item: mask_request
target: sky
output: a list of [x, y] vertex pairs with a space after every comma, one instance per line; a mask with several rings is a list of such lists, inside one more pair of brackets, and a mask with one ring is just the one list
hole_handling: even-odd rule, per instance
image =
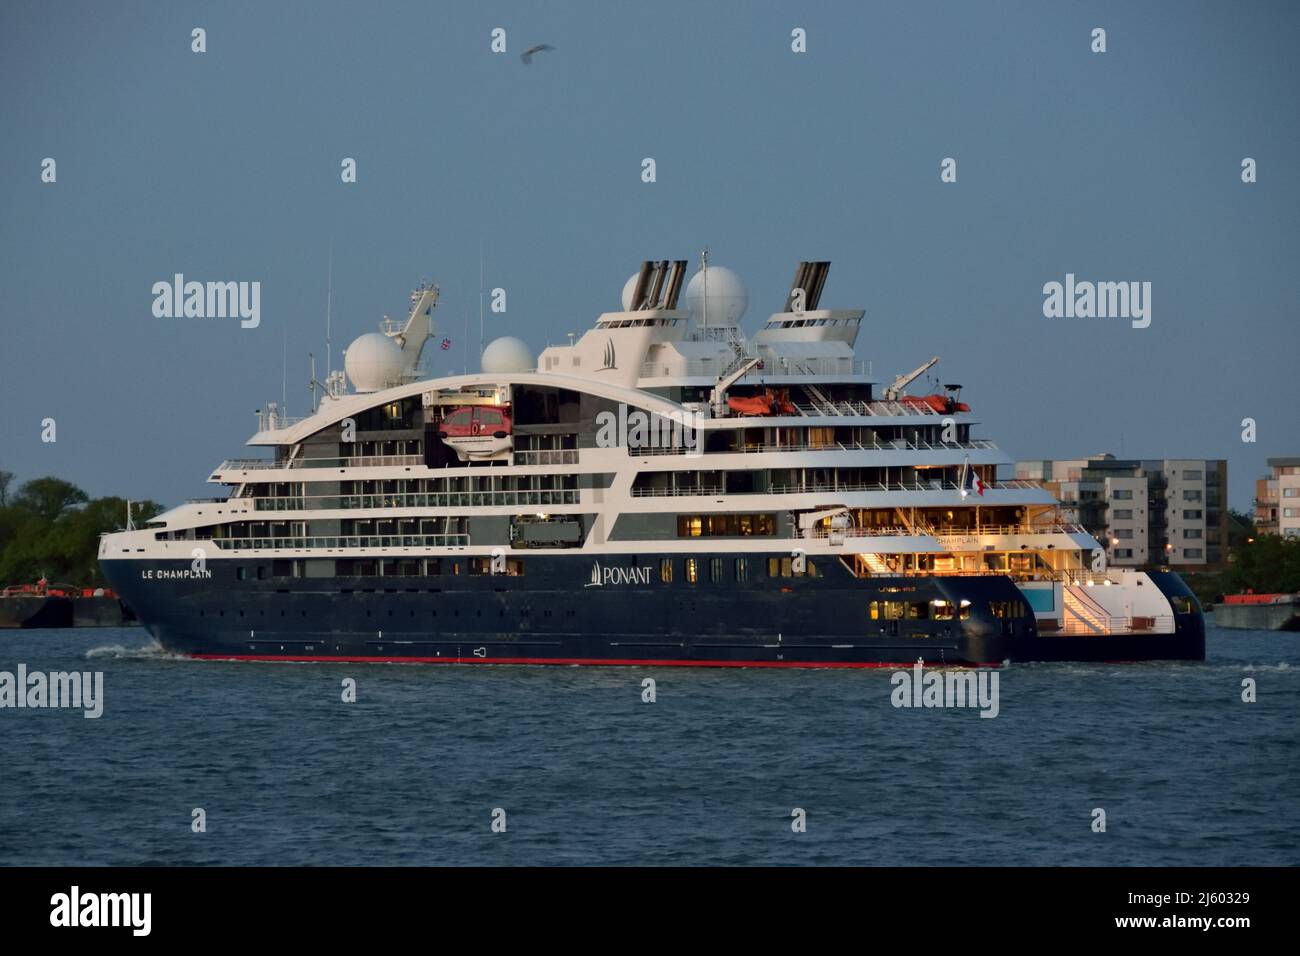
[[[220, 491], [204, 481], [222, 458], [248, 456], [256, 409], [286, 393], [291, 414], [309, 411], [309, 351], [324, 365], [328, 265], [332, 248], [333, 357], [387, 314], [402, 316], [420, 278], [440, 283], [439, 333], [453, 348], [431, 354], [435, 374], [477, 368], [480, 245], [487, 288], [505, 288], [507, 312], [487, 315], [486, 338], [515, 334], [537, 351], [617, 308], [623, 283], [644, 258], [709, 258], [740, 273], [749, 290], [748, 332], [780, 309], [798, 260], [832, 260], [822, 306], [867, 310], [856, 352], [884, 382], [938, 354], [937, 381], [961, 383], [980, 425], [1013, 459], [1081, 457], [1104, 451], [1131, 458], [1227, 458], [1232, 507], [1248, 509], [1267, 457], [1300, 455], [1296, 266], [1300, 252], [1300, 114], [1300, 4], [1256, 2], [616, 2], [4, 2], [0, 9], [0, 465], [25, 480], [52, 473], [99, 494], [176, 503]], [[200, 281], [260, 281], [262, 321], [154, 317], [152, 286], [178, 273]], [[1151, 282], [1151, 326], [1137, 330], [1126, 318], [1046, 318], [1043, 287], [1070, 274], [1092, 282]], [[524, 65], [518, 54], [538, 42], [554, 46]], [[490, 51], [493, 29], [505, 29], [506, 54]], [[1257, 182], [1241, 182], [1244, 157], [1256, 160]], [[206, 30], [206, 53], [191, 51], [193, 28]], [[342, 182], [343, 159], [356, 159], [357, 182]], [[956, 182], [941, 182], [943, 159], [956, 160]], [[806, 53], [791, 51], [794, 29], [806, 31]], [[656, 182], [641, 181], [644, 158], [655, 159]], [[55, 159], [56, 182], [42, 182], [43, 159]], [[1106, 52], [1092, 52], [1096, 27], [1106, 30]], [[1255, 420], [1255, 442], [1242, 441], [1244, 418]]]

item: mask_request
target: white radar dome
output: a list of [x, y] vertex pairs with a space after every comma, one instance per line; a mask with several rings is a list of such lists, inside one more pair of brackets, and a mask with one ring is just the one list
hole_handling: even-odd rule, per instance
[[[686, 290], [687, 306], [696, 322], [703, 324], [706, 320], [709, 327], [737, 326], [746, 309], [749, 298], [744, 284], [736, 273], [724, 267], [710, 265], [707, 270], [697, 271], [688, 284]], [[707, 316], [705, 310], [707, 284]]]
[[483, 353], [481, 360], [482, 372], [496, 374], [532, 371], [536, 369], [536, 362], [527, 344], [517, 337], [500, 337], [488, 344]]
[[400, 348], [392, 339], [379, 332], [371, 332], [363, 335], [354, 340], [345, 352], [344, 362], [347, 375], [358, 392], [375, 391], [396, 383], [401, 375], [405, 360]]
[[633, 274], [627, 281], [622, 291], [621, 299], [623, 312], [632, 310], [632, 297], [635, 291], [636, 284], [639, 277], [639, 272]]

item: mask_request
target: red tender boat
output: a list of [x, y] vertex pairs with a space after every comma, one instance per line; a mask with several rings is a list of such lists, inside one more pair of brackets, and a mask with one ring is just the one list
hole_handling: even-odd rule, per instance
[[438, 436], [445, 444], [454, 449], [461, 460], [493, 457], [513, 448], [512, 419], [509, 406], [493, 405], [477, 405], [457, 408], [448, 413], [439, 426]]

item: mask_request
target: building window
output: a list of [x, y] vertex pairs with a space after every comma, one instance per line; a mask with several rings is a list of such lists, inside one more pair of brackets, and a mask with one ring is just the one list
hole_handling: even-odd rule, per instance
[[1131, 520], [1133, 516], [1133, 510], [1131, 509], [1115, 509], [1113, 512], [1113, 518], [1116, 520]]
[[1112, 500], [1132, 500], [1132, 490], [1128, 489], [1115, 489], [1112, 493]]
[[1133, 548], [1124, 548], [1122, 549], [1115, 549], [1112, 556], [1116, 559], [1127, 559], [1133, 557]]
[[1200, 470], [1184, 470], [1182, 476], [1184, 480], [1194, 480], [1198, 481], [1203, 479], [1203, 472]]
[[1294, 498], [1300, 496], [1300, 488], [1289, 487], [1283, 489], [1283, 498]]
[[1183, 539], [1202, 539], [1202, 529], [1183, 529]]
[[1202, 492], [1199, 490], [1184, 490], [1182, 496], [1182, 500], [1187, 501], [1202, 501]]
[[1115, 529], [1113, 532], [1114, 537], [1121, 539], [1133, 539], [1133, 529], [1129, 528], [1125, 529]]
[[1183, 511], [1183, 518], [1187, 520], [1198, 520], [1203, 517], [1203, 513], [1201, 509], [1189, 509]]
[[1185, 558], [1190, 559], [1201, 559], [1203, 556], [1203, 550], [1199, 548], [1189, 548], [1184, 551]]

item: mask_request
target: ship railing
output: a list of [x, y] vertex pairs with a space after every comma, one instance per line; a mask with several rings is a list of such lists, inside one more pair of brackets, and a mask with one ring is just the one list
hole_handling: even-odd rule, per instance
[[[960, 491], [960, 485], [956, 482], [937, 479], [919, 479], [912, 481], [861, 483], [850, 484], [840, 483], [836, 484], [776, 485], [772, 486], [773, 493], [832, 492], [923, 491]], [[999, 489], [1033, 487], [1021, 483], [989, 482], [985, 486], [990, 489]], [[978, 503], [978, 496], [973, 494], [967, 497], [970, 504]]]
[[281, 469], [293, 467], [292, 461], [286, 459], [227, 459], [214, 469], [214, 473], [224, 471], [237, 470]]
[[1015, 535], [1064, 534], [1080, 532], [1084, 530], [1080, 525], [1069, 523], [1058, 523], [1047, 525], [1042, 524], [1036, 525], [995, 524], [965, 527], [936, 526], [929, 532], [936, 535], [955, 536], [996, 535]]
[[1172, 633], [1175, 629], [1173, 615], [1166, 615], [1148, 616], [1115, 616], [1107, 615], [1085, 616], [1081, 619], [1067, 615], [1064, 619], [1059, 633], [1074, 636], [1096, 636], [1120, 634], [1131, 634], [1136, 632], [1160, 634]]
[[279, 459], [236, 459], [224, 461], [214, 472], [272, 469], [324, 468], [380, 467], [397, 466], [415, 466], [424, 464], [424, 458], [420, 455], [382, 455], [378, 456], [361, 456]]
[[223, 550], [281, 550], [382, 548], [380, 549], [446, 547], [461, 547], [470, 545], [470, 536], [466, 534], [385, 535], [365, 536], [352, 535], [299, 537], [215, 538], [211, 542]]
[[292, 417], [275, 412], [260, 411], [256, 413], [259, 431], [273, 431], [285, 429], [307, 420], [309, 416], [302, 416]]
[[627, 446], [626, 450], [629, 457], [635, 458], [662, 455], [699, 455], [703, 453], [698, 444], [693, 447], [688, 447], [683, 445], [661, 446]]
[[805, 534], [795, 534], [796, 538], [802, 537], [817, 538], [845, 537], [858, 538], [882, 536], [911, 536], [927, 533], [921, 530], [914, 530], [901, 526], [880, 526], [874, 527], [838, 529], [816, 528]]
[[976, 440], [965, 442], [941, 442], [911, 441], [899, 439], [892, 441], [851, 442], [761, 443], [748, 444], [733, 448], [719, 449], [703, 452], [698, 445], [694, 447], [678, 446], [647, 446], [627, 448], [629, 457], [645, 457], [659, 455], [739, 454], [797, 452], [892, 451], [916, 451], [923, 450], [946, 451], [962, 451], [996, 449], [996, 444], [990, 440]]
[[261, 497], [254, 499], [254, 509], [258, 511], [286, 511], [355, 509], [441, 508], [580, 504], [580, 489], [515, 489], [511, 490], [478, 490], [449, 492], [379, 493], [346, 495]]
[[916, 441], [901, 439], [883, 442], [874, 439], [870, 442], [818, 442], [771, 444], [749, 444], [732, 449], [712, 451], [708, 454], [828, 451], [910, 451], [933, 450], [937, 451], [960, 450], [964, 451], [997, 448], [991, 440], [975, 440], [967, 442], [941, 442], [933, 443], [922, 440]]
[[813, 401], [792, 403], [802, 415], [811, 417], [820, 416], [889, 417], [954, 417], [960, 414], [970, 414], [965, 412], [942, 413], [927, 405], [882, 399], [869, 402], [840, 400]]
[[[868, 361], [845, 358], [831, 358], [794, 360], [786, 358], [764, 359], [762, 366], [753, 369], [740, 379], [741, 383], [747, 379], [766, 375], [817, 376], [835, 375], [868, 376], [872, 373]], [[645, 378], [708, 377], [717, 379], [735, 370], [741, 362], [758, 356], [747, 354], [740, 356], [724, 355], [719, 360], [703, 359], [680, 361], [646, 361], [640, 368], [640, 377]]]
[[697, 487], [682, 487], [676, 488], [654, 487], [641, 487], [633, 488], [631, 492], [633, 497], [664, 497], [710, 495], [721, 495], [726, 494], [725, 488], [718, 486], [701, 486]]
[[532, 450], [518, 450], [513, 453], [515, 465], [573, 465], [579, 463], [579, 449], [534, 449]]

